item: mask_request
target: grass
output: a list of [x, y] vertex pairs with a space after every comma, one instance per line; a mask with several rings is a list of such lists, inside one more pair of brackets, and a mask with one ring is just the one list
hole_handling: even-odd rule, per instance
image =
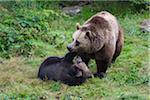
[[[95, 78], [89, 79], [83, 84], [79, 86], [73, 86], [71, 87], [58, 82], [48, 81], [44, 82], [37, 78], [38, 69], [40, 64], [46, 57], [51, 56], [63, 56], [67, 52], [66, 47], [69, 42], [71, 42], [71, 35], [75, 30], [75, 26], [76, 22], [80, 22], [81, 24], [89, 18], [89, 17], [97, 12], [97, 9], [101, 10], [106, 9], [101, 7], [99, 9], [96, 5], [91, 9], [88, 5], [83, 8], [81, 13], [76, 16], [72, 17], [61, 17], [58, 19], [47, 22], [46, 18], [47, 14], [46, 11], [42, 9], [38, 12], [43, 13], [38, 15], [39, 17], [43, 18], [42, 24], [48, 27], [49, 34], [53, 33], [59, 35], [56, 35], [57, 39], [55, 45], [41, 39], [34, 39], [36, 38], [31, 39], [34, 46], [33, 47], [32, 55], [28, 57], [22, 55], [20, 56], [12, 56], [8, 59], [0, 58], [0, 99], [4, 100], [11, 99], [15, 100], [16, 99], [22, 100], [23, 99], [30, 99], [34, 100], [41, 99], [48, 99], [78, 100], [94, 100], [92, 99], [99, 100], [146, 100], [150, 99], [149, 94], [149, 70], [150, 72], [149, 65], [149, 45], [148, 41], [149, 37], [149, 33], [141, 33], [139, 29], [139, 23], [145, 19], [149, 18], [148, 12], [140, 13], [132, 13], [124, 12], [123, 15], [120, 15], [121, 12], [117, 12], [117, 8], [113, 9], [113, 4], [112, 7], [108, 7], [113, 14], [116, 15], [119, 21], [124, 29], [125, 33], [125, 42], [122, 53], [118, 58], [116, 62], [108, 69], [107, 73], [107, 77], [103, 79]], [[33, 9], [31, 10], [27, 8], [23, 8], [17, 12], [21, 15], [24, 10], [28, 11], [25, 13], [26, 17], [31, 17], [29, 13], [27, 16], [28, 12], [32, 12], [33, 16], [38, 14], [37, 10]], [[5, 19], [10, 19], [7, 23], [11, 23], [12, 17], [17, 18], [10, 10], [3, 14], [8, 14], [9, 18], [7, 17], [2, 17]], [[94, 61], [92, 60], [89, 65], [89, 67], [93, 72], [96, 71], [96, 66]], [[64, 40], [62, 45], [57, 45], [63, 42], [59, 40], [65, 36], [66, 40]], [[59, 33], [64, 33], [61, 38]], [[124, 8], [123, 8], [119, 11], [124, 11]], [[46, 40], [48, 38], [42, 37]], [[7, 28], [10, 27], [8, 24]], [[40, 31], [41, 33], [44, 31]], [[17, 26], [10, 26], [13, 27]]]

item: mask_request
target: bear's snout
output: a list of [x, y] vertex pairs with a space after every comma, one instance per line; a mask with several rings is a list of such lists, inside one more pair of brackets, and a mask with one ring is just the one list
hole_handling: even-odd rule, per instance
[[72, 46], [70, 45], [68, 45], [67, 48], [71, 53], [72, 50]]

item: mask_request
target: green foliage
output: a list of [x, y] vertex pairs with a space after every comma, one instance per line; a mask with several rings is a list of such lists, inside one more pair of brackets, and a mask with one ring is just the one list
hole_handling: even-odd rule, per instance
[[52, 92], [60, 91], [61, 87], [61, 84], [58, 82], [54, 82], [54, 83], [50, 85], [50, 88]]
[[33, 40], [40, 40], [44, 42], [59, 48], [62, 46], [65, 40], [65, 36], [64, 36], [63, 32], [55, 31], [51, 31], [51, 27], [53, 26], [53, 22], [52, 24], [51, 21], [56, 20], [58, 20], [64, 17], [66, 17], [64, 14], [56, 12], [56, 11], [48, 9], [41, 10], [37, 9], [31, 10], [24, 8], [20, 9], [16, 9], [11, 12], [5, 11], [5, 8], [1, 8], [2, 10], [0, 14], [1, 18], [0, 23], [0, 46], [1, 56], [6, 57], [21, 55], [30, 56], [28, 55], [33, 55], [33, 50], [35, 46], [34, 45]]
[[129, 0], [132, 2], [136, 4], [141, 4], [148, 3], [150, 1], [148, 0]]
[[131, 94], [133, 95], [129, 94], [131, 95], [121, 95], [119, 99], [117, 100], [147, 100], [147, 98], [145, 97], [140, 96], [136, 94]]

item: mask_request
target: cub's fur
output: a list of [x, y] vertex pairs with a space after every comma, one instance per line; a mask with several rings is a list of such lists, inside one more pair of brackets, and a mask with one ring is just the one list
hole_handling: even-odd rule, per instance
[[65, 55], [66, 56], [62, 58], [58, 57], [48, 57], [41, 65], [39, 69], [38, 77], [43, 80], [49, 80], [60, 81], [71, 86], [72, 85], [79, 85], [84, 82], [87, 78], [92, 76], [92, 74], [88, 69], [85, 63], [83, 62], [82, 62], [81, 58], [77, 58], [76, 61], [76, 62], [74, 65], [72, 61], [75, 55], [71, 53], [69, 53]]

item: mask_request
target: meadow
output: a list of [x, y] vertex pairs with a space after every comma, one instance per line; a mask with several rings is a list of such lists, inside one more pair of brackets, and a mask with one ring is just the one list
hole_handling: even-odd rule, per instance
[[[49, 100], [115, 100], [146, 100], [150, 99], [149, 94], [149, 76], [150, 78], [149, 70], [150, 72], [149, 65], [149, 33], [142, 33], [139, 28], [139, 24], [145, 19], [149, 19], [149, 12], [143, 9], [137, 10], [136, 7], [129, 2], [96, 2], [89, 5], [84, 5], [80, 13], [74, 16], [70, 16], [63, 13], [61, 8], [57, 2], [48, 2], [44, 1], [34, 2], [8, 1], [10, 2], [0, 2], [0, 100], [23, 100], [21, 99], [30, 100], [44, 99]], [[79, 86], [68, 86], [61, 83], [60, 82], [50, 81], [43, 82], [43, 81], [37, 78], [38, 69], [42, 61], [49, 56], [64, 56], [64, 54], [68, 52], [66, 47], [68, 43], [72, 42], [72, 35], [76, 28], [75, 26], [78, 21], [82, 25], [85, 21], [93, 15], [104, 10], [108, 11], [116, 16], [124, 30], [125, 39], [125, 43], [121, 55], [117, 59], [115, 63], [108, 69], [106, 78], [101, 79], [97, 78], [92, 78], [87, 80], [86, 82]], [[96, 71], [96, 67], [95, 63], [92, 59], [89, 65], [90, 70], [94, 72]]]

